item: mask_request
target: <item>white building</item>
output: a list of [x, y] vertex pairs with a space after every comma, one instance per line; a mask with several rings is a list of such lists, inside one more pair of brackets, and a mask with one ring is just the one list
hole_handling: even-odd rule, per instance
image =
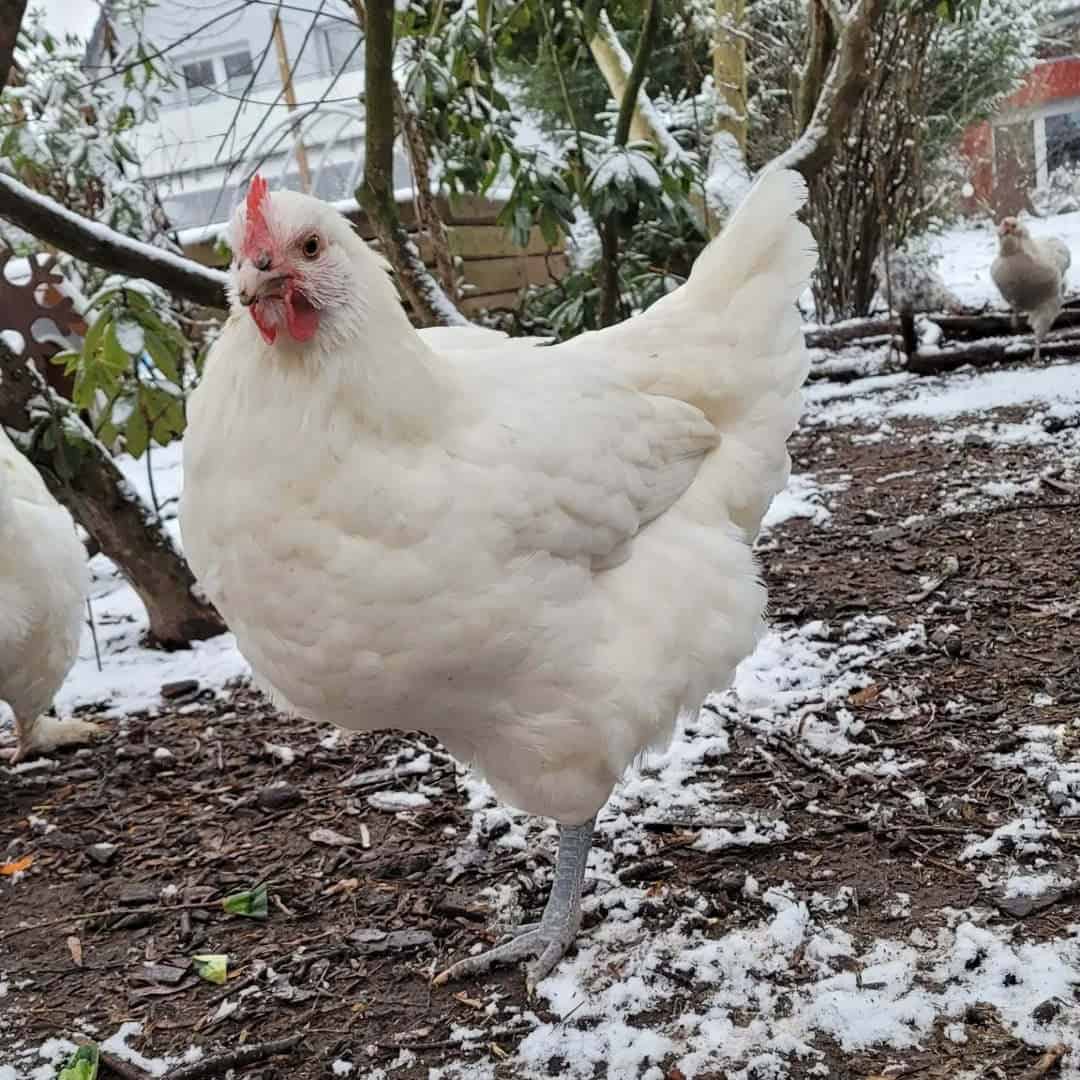
[[[238, 10], [236, 0], [194, 0], [185, 4], [158, 4], [147, 11], [143, 40], [164, 53], [163, 59], [176, 84], [164, 97], [157, 122], [142, 125], [133, 135], [144, 176], [155, 182], [172, 223], [187, 233], [226, 221], [250, 175], [258, 168], [272, 186], [310, 191], [331, 201], [350, 200], [359, 181], [363, 163], [363, 43], [350, 3], [339, 0], [247, 4]], [[87, 64], [101, 64], [101, 23], [88, 48]], [[396, 162], [395, 185], [400, 188], [412, 183], [406, 160]], [[117, 26], [124, 46], [135, 38]]]

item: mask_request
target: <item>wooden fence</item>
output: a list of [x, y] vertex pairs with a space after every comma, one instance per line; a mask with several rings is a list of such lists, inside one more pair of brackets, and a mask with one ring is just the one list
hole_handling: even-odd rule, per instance
[[[538, 228], [534, 228], [525, 247], [513, 245], [505, 228], [496, 222], [502, 203], [478, 196], [466, 196], [449, 202], [441, 198], [437, 200], [438, 211], [446, 226], [450, 251], [458, 262], [462, 285], [461, 308], [467, 316], [483, 310], [501, 311], [517, 309], [526, 286], [548, 284], [562, 276], [567, 268], [567, 259], [561, 237], [555, 246], [549, 246]], [[188, 255], [207, 265], [222, 265], [224, 261], [211, 243], [198, 243], [185, 248]], [[365, 213], [358, 211], [350, 215], [360, 235], [370, 242], [375, 236]], [[404, 223], [415, 235], [415, 212], [411, 200], [399, 203], [399, 212]], [[419, 249], [427, 265], [432, 265], [430, 245], [424, 236], [416, 234]]]

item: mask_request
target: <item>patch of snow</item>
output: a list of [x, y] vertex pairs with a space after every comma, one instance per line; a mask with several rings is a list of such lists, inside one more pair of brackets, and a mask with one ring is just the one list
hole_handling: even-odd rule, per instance
[[1058, 832], [1039, 817], [1032, 816], [1015, 820], [995, 829], [990, 836], [980, 841], [973, 841], [964, 848], [960, 856], [961, 861], [967, 861], [978, 858], [987, 858], [999, 854], [1003, 848], [1018, 855], [1029, 855], [1045, 851], [1044, 840], [1058, 838]]
[[796, 518], [809, 519], [814, 525], [823, 525], [831, 516], [831, 510], [822, 502], [826, 490], [837, 490], [837, 487], [823, 488], [812, 474], [792, 474], [785, 489], [774, 497], [762, 521], [761, 527], [763, 532], [770, 530], [789, 520]]
[[425, 795], [413, 792], [400, 792], [387, 791], [370, 794], [367, 798], [368, 804], [375, 809], [385, 811], [400, 811], [421, 809], [431, 805], [430, 800]]

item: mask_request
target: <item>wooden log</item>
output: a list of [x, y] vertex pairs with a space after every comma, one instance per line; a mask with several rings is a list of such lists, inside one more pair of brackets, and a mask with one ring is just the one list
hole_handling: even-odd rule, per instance
[[[982, 341], [934, 351], [919, 352], [908, 358], [906, 369], [917, 374], [924, 375], [943, 374], [968, 365], [979, 367], [1003, 362], [1018, 363], [1030, 362], [1035, 354], [1033, 344], [1017, 344], [998, 341]], [[1046, 358], [1065, 357], [1080, 357], [1080, 334], [1043, 340], [1041, 355]]]

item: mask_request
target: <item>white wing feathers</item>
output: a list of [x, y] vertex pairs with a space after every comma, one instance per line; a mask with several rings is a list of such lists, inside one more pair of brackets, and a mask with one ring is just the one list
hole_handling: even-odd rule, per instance
[[522, 555], [544, 550], [562, 558], [587, 560], [597, 570], [617, 565], [629, 556], [629, 542], [642, 527], [668, 509], [691, 484], [706, 453], [716, 447], [717, 432], [697, 408], [673, 399], [640, 394], [609, 375], [555, 364], [556, 355], [549, 350], [530, 350], [503, 364], [515, 377], [500, 381], [487, 422], [471, 430], [467, 445], [453, 452], [466, 460], [497, 462], [516, 489], [511, 499], [500, 501], [501, 512], [512, 519], [517, 549]]

